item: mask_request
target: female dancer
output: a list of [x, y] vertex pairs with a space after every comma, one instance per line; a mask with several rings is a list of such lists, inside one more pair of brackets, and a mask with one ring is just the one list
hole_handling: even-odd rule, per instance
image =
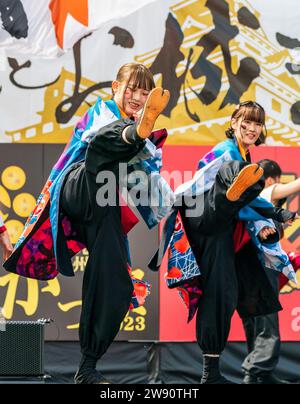
[[263, 263], [291, 275], [292, 269], [288, 259], [278, 245], [279, 238], [274, 225], [270, 218], [284, 223], [294, 219], [295, 214], [281, 209], [275, 209], [272, 204], [258, 197], [264, 187], [263, 170], [256, 164], [250, 164], [250, 148], [263, 142], [265, 137], [265, 111], [259, 104], [249, 101], [239, 105], [232, 115], [230, 128], [226, 134], [229, 139], [219, 144], [200, 161], [199, 168], [191, 184], [181, 186], [177, 191], [177, 206], [167, 220], [157, 263], [154, 259], [150, 267], [158, 267], [164, 251], [169, 245], [169, 260], [167, 282], [169, 287], [179, 287], [180, 294], [189, 308], [189, 321], [198, 309], [196, 327], [197, 341], [204, 355], [204, 364], [201, 384], [225, 384], [230, 382], [221, 375], [219, 368], [219, 358], [226, 345], [233, 313], [237, 309], [241, 317], [247, 317], [279, 311], [281, 307], [264, 271]]
[[[151, 155], [151, 148], [156, 150], [160, 133], [152, 139], [150, 148], [149, 140], [154, 124], [158, 116], [168, 103], [169, 92], [155, 87], [151, 72], [141, 64], [131, 63], [121, 67], [116, 78], [112, 83], [113, 98], [105, 103], [99, 98], [94, 106], [90, 108], [75, 128], [72, 138], [52, 172], [36, 207], [28, 221], [26, 228], [11, 257], [4, 265], [7, 270], [26, 276], [41, 279], [51, 279], [59, 272], [67, 276], [74, 276], [70, 257], [86, 246], [90, 255], [84, 273], [82, 300], [82, 308], [79, 333], [82, 357], [75, 379], [76, 384], [107, 383], [102, 375], [96, 371], [96, 364], [106, 351], [120, 329], [120, 325], [130, 306], [142, 304], [148, 292], [146, 285], [131, 278], [128, 264], [129, 260], [125, 235], [136, 222], [136, 218], [127, 206], [123, 206], [119, 193], [120, 183], [111, 179], [119, 179], [119, 163], [130, 163], [133, 158], [140, 163], [139, 170], [146, 166], [150, 172], [157, 168], [157, 163]], [[116, 196], [112, 202], [101, 199], [101, 188], [98, 174], [111, 173], [109, 186]], [[155, 223], [155, 216], [147, 214], [146, 219], [151, 219], [150, 227]], [[152, 210], [150, 206], [143, 206], [143, 210]]]

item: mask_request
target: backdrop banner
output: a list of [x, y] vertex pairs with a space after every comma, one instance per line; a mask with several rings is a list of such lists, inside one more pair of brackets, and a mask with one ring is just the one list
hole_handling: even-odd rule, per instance
[[[55, 321], [45, 328], [47, 340], [78, 340], [79, 317], [81, 308], [81, 292], [84, 269], [88, 259], [88, 252], [84, 250], [74, 258], [73, 263], [75, 277], [71, 278], [60, 275], [51, 281], [42, 282], [32, 279], [22, 278], [15, 274], [0, 270], [0, 307], [7, 320], [36, 320], [40, 318], [49, 318]], [[0, 176], [0, 213], [4, 219], [13, 244], [17, 241], [22, 232], [26, 220], [35, 205], [35, 199], [39, 193], [53, 165], [62, 151], [63, 145], [9, 145], [1, 145]], [[145, 224], [141, 222], [132, 231], [129, 238], [134, 276], [139, 279], [145, 279], [151, 283], [152, 287], [151, 293], [144, 306], [128, 312], [122, 324], [117, 340], [158, 340], [158, 274], [154, 273], [147, 269], [147, 264], [157, 247], [158, 241], [158, 229], [148, 230]]]
[[[2, 0], [0, 12], [3, 28], [0, 32], [0, 142], [45, 143], [66, 143], [75, 124], [99, 95], [105, 99], [111, 97], [110, 85], [121, 65], [132, 61], [141, 62], [147, 65], [155, 76], [156, 84], [171, 90], [171, 100], [158, 122], [158, 126], [166, 126], [170, 131], [169, 144], [211, 145], [222, 139], [229, 117], [238, 103], [250, 99], [255, 100], [264, 106], [268, 115], [269, 145], [286, 145], [295, 146], [300, 144], [300, 114], [299, 85], [300, 55], [299, 27], [300, 11], [298, 0], [286, 0], [283, 7], [281, 0], [268, 1], [254, 0], [159, 0], [153, 1], [91, 0]], [[66, 48], [63, 56], [45, 60], [45, 53], [55, 53], [58, 43]], [[14, 25], [24, 23], [28, 20], [28, 37], [22, 38], [22, 28], [14, 30]], [[67, 51], [76, 40], [72, 50]], [[102, 11], [93, 12], [95, 7]], [[10, 16], [14, 10], [17, 16]]]

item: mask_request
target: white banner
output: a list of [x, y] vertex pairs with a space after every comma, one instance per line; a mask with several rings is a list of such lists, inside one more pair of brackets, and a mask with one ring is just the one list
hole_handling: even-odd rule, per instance
[[[237, 103], [252, 99], [264, 106], [267, 115], [268, 145], [300, 146], [300, 31], [299, 27], [300, 15], [299, 0], [285, 0], [284, 9], [281, 0], [238, 0], [158, 0], [154, 1], [118, 0], [74, 0], [70, 1], [30, 0], [1, 0], [0, 4], [22, 4], [29, 22], [28, 38], [20, 38], [22, 32], [26, 32], [26, 25], [16, 33], [19, 39], [13, 37], [4, 29], [0, 31], [0, 37], [6, 36], [6, 46], [0, 47], [0, 142], [31, 143], [66, 143], [75, 124], [99, 95], [106, 100], [111, 97], [110, 85], [121, 65], [133, 61], [143, 63], [153, 71], [156, 83], [168, 89], [171, 94], [170, 103], [159, 119], [158, 126], [167, 128], [169, 132], [168, 144], [212, 145], [224, 139], [231, 115]], [[37, 55], [56, 55], [59, 48], [58, 39], [64, 49], [68, 49], [80, 37], [85, 34], [92, 32], [59, 58], [46, 59]], [[55, 13], [54, 4], [62, 6], [60, 14]], [[78, 10], [86, 10], [84, 6], [88, 5], [88, 18]], [[2, 7], [1, 16], [2, 24], [6, 25]], [[54, 15], [57, 19], [56, 24], [51, 20]]]
[[14, 54], [25, 54], [29, 56], [48, 57], [55, 57], [72, 48], [75, 43], [81, 38], [91, 32], [100, 28], [103, 24], [117, 19], [121, 19], [158, 0], [42, 0], [0, 0], [0, 11], [2, 23], [2, 28], [0, 25], [0, 47], [5, 48], [7, 55]]

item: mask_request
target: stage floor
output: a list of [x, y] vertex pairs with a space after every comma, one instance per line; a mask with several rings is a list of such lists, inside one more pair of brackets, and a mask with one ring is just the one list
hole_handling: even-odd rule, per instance
[[[200, 351], [196, 343], [189, 342], [185, 343], [125, 342], [114, 342], [99, 364], [98, 369], [112, 382], [120, 384], [199, 384], [202, 370], [202, 361]], [[1, 384], [11, 383], [20, 384], [44, 383], [49, 384], [73, 384], [73, 380], [80, 358], [79, 344], [75, 342], [45, 342], [45, 373], [48, 377], [44, 380], [29, 378], [21, 378], [15, 379], [9, 378], [0, 380]], [[300, 381], [300, 343], [286, 342], [282, 344], [282, 351], [276, 374], [280, 377], [295, 382]], [[241, 364], [246, 354], [246, 343], [229, 343], [223, 356], [221, 365], [224, 375], [239, 384], [242, 380]]]

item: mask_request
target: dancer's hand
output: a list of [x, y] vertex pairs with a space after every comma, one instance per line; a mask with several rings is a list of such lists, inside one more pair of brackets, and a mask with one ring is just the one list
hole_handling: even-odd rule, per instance
[[0, 243], [3, 249], [3, 260], [6, 261], [9, 257], [13, 251], [13, 247], [12, 245], [7, 231], [6, 231], [0, 234]]
[[268, 227], [264, 227], [259, 233], [259, 237], [262, 241], [267, 239], [269, 235], [272, 235], [276, 233], [277, 232], [276, 228]]
[[293, 224], [294, 221], [299, 219], [300, 217], [297, 213], [294, 218], [291, 219], [284, 223], [288, 225], [289, 225], [289, 226]]

